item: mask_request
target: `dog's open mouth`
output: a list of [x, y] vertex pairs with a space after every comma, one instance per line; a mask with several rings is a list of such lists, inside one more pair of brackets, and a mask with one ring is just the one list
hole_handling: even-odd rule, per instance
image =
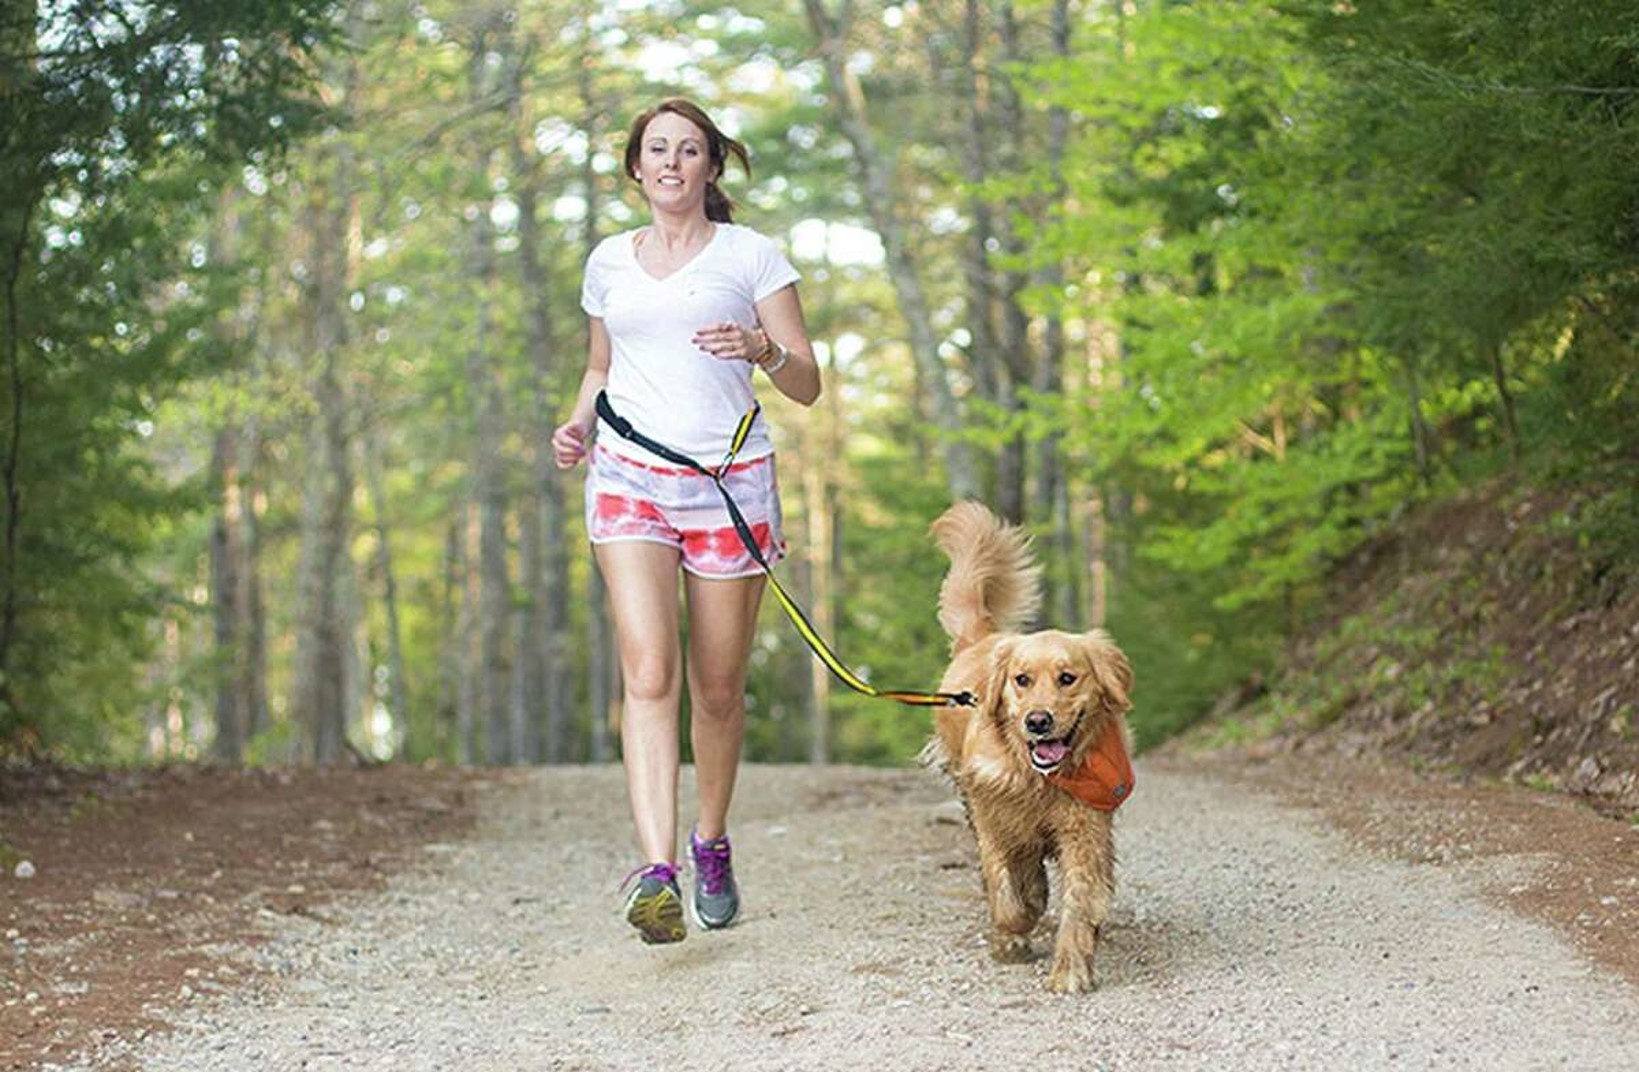
[[1032, 741], [1029, 751], [1031, 763], [1038, 772], [1045, 774], [1053, 772], [1060, 766], [1070, 751], [1070, 747], [1067, 738]]

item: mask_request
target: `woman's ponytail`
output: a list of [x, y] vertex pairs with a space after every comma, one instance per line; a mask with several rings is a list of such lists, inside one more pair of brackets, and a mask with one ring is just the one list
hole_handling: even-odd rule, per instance
[[718, 223], [732, 223], [732, 213], [734, 206], [732, 200], [722, 191], [717, 182], [713, 181], [707, 187], [704, 206], [705, 214], [708, 220]]

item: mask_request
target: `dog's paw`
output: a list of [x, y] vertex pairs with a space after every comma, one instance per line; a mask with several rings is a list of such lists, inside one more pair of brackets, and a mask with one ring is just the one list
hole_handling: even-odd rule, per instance
[[1061, 994], [1072, 994], [1090, 992], [1095, 986], [1091, 963], [1084, 958], [1056, 958], [1050, 972], [1047, 985], [1050, 992]]
[[1030, 961], [1034, 955], [1028, 936], [998, 932], [992, 932], [988, 942], [991, 958], [1000, 963], [1018, 964]]

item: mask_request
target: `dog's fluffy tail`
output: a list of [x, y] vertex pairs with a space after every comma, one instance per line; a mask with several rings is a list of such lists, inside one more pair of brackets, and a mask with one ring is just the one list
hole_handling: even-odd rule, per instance
[[940, 588], [938, 619], [952, 639], [952, 652], [957, 652], [992, 633], [1017, 629], [1037, 610], [1041, 602], [1040, 567], [1032, 560], [1028, 537], [1020, 528], [1004, 523], [980, 503], [968, 501], [952, 506], [933, 523], [930, 530], [937, 544], [951, 559], [951, 566]]

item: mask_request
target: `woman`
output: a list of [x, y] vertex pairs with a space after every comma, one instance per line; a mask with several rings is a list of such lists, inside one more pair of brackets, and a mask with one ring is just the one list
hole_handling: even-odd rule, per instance
[[[713, 481], [625, 440], [596, 418], [595, 399], [603, 390], [615, 413], [648, 438], [711, 466], [724, 457], [739, 420], [753, 402], [753, 372], [759, 368], [782, 394], [804, 405], [813, 404], [822, 388], [795, 285], [800, 276], [771, 240], [731, 221], [732, 204], [717, 185], [730, 155], [750, 174], [746, 150], [690, 101], [671, 99], [638, 116], [630, 128], [624, 165], [650, 205], [650, 224], [603, 240], [588, 259], [581, 298], [591, 327], [587, 367], [572, 414], [552, 435], [556, 463], [566, 469], [587, 457], [586, 508], [589, 536], [609, 593], [624, 684], [621, 736], [628, 792], [643, 862], [626, 903], [626, 917], [648, 943], [675, 942], [686, 936], [676, 860], [680, 691], [688, 682], [699, 816], [688, 840], [695, 879], [689, 903], [698, 925], [715, 929], [731, 924], [740, 909], [726, 824], [744, 735], [746, 666], [765, 577], [738, 537]], [[761, 421], [754, 425], [725, 480], [769, 563], [784, 552], [773, 447]], [[685, 652], [680, 642], [677, 576], [681, 567], [690, 628]]]

